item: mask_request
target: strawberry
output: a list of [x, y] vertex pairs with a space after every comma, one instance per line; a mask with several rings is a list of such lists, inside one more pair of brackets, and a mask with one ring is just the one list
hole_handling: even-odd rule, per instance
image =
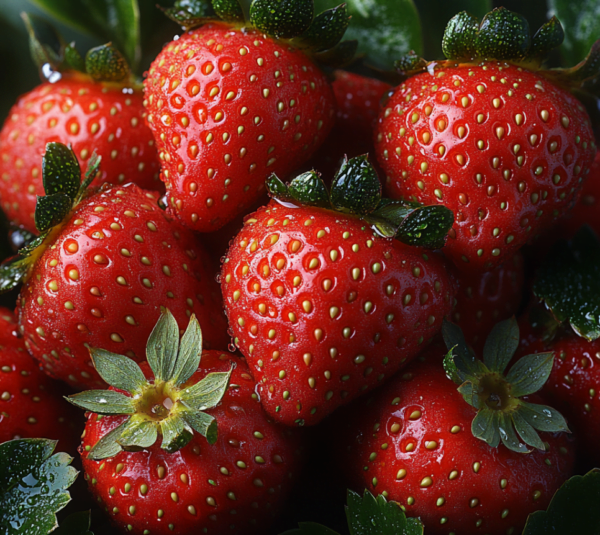
[[[330, 195], [315, 171], [300, 175], [287, 186], [274, 176], [268, 180], [268, 188], [283, 204], [274, 200], [248, 217], [242, 230], [233, 241], [222, 267], [221, 280], [225, 309], [235, 344], [247, 359], [257, 384], [263, 407], [276, 420], [287, 425], [314, 425], [341, 405], [379, 384], [413, 358], [441, 327], [441, 321], [451, 310], [454, 287], [441, 256], [381, 235], [397, 236], [411, 244], [439, 246], [453, 218], [443, 207], [413, 208], [381, 200], [381, 187], [376, 174], [366, 157], [357, 157], [344, 163], [334, 181]], [[414, 233], [408, 229], [416, 223], [420, 229]]]
[[461, 328], [467, 341], [476, 351], [483, 349], [483, 344], [496, 323], [509, 318], [517, 312], [523, 298], [524, 274], [523, 257], [518, 251], [514, 256], [498, 267], [491, 271], [473, 275], [459, 274], [457, 278], [458, 284], [457, 303], [452, 314], [453, 321]]
[[[485, 346], [483, 363], [470, 355], [458, 329], [446, 324], [445, 337], [450, 346], [456, 347], [446, 359], [446, 367], [453, 376], [458, 371], [459, 390], [447, 377], [442, 362], [443, 348], [435, 345], [367, 401], [349, 408], [344, 433], [336, 437], [333, 447], [340, 445], [346, 452], [342, 459], [345, 473], [350, 472], [359, 487], [400, 503], [408, 516], [418, 516], [424, 522], [426, 534], [438, 535], [456, 533], [481, 533], [496, 535], [520, 532], [529, 513], [547, 506], [554, 493], [571, 474], [574, 462], [574, 446], [565, 434], [554, 432], [566, 429], [565, 421], [554, 409], [533, 403], [544, 399], [536, 395], [520, 396], [533, 393], [549, 375], [553, 356], [546, 354], [523, 358], [505, 376], [503, 371], [516, 348], [518, 333], [514, 319], [498, 325]], [[533, 427], [544, 431], [542, 440]], [[520, 440], [536, 448], [532, 452]]]
[[[70, 65], [62, 64], [50, 72], [49, 79], [20, 98], [12, 108], [0, 133], [0, 205], [10, 220], [31, 232], [36, 232], [34, 217], [37, 196], [44, 195], [40, 163], [48, 141], [70, 144], [80, 160], [87, 163], [94, 150], [103, 158], [102, 171], [93, 182], [96, 187], [111, 180], [115, 185], [132, 181], [144, 188], [160, 189], [161, 183], [158, 179], [159, 162], [152, 133], [146, 125], [141, 88], [132, 80], [123, 59], [116, 49], [109, 46], [94, 49], [88, 53], [88, 69], [92, 74], [79, 72]], [[122, 63], [122, 77], [101, 70], [109, 68], [99, 62], [98, 56], [108, 53]]]
[[201, 24], [167, 45], [152, 63], [145, 84], [145, 101], [148, 123], [156, 138], [162, 167], [161, 178], [166, 183], [169, 212], [191, 229], [203, 232], [215, 231], [251, 206], [264, 194], [264, 181], [272, 173], [287, 175], [310, 157], [326, 137], [334, 121], [334, 98], [330, 83], [306, 52], [316, 52], [334, 47], [342, 36], [349, 20], [344, 5], [324, 12], [313, 20], [313, 0], [282, 3], [278, 0], [255, 0], [250, 8], [250, 24], [245, 23], [242, 9], [235, 0], [227, 3], [229, 11], [224, 11], [223, 2], [213, 1], [214, 11], [223, 19], [211, 23], [202, 13], [196, 21], [185, 9], [191, 9], [189, 2], [178, 2], [170, 14], [189, 28]]
[[105, 346], [108, 350], [124, 352], [137, 360], [143, 359], [146, 340], [162, 307], [169, 306], [180, 323], [195, 312], [206, 329], [207, 344], [219, 345], [227, 342], [225, 319], [220, 313], [221, 305], [209, 258], [192, 234], [169, 220], [156, 203], [156, 194], [143, 191], [134, 184], [106, 187], [96, 193], [84, 192], [95, 172], [94, 160], [83, 185], [79, 186], [80, 169], [74, 154], [63, 145], [50, 143], [47, 148], [43, 166], [47, 196], [37, 200], [36, 221], [41, 237], [20, 256], [4, 265], [0, 279], [6, 289], [23, 280], [18, 309], [20, 330], [30, 354], [42, 364], [46, 372], [77, 387], [104, 385], [93, 368], [87, 350], [88, 346]]
[[[538, 55], [560, 43], [564, 32], [554, 17], [531, 40], [527, 21], [502, 7], [487, 14], [480, 26], [476, 18], [463, 12], [449, 22], [444, 39], [444, 51], [449, 60], [426, 65], [423, 60], [405, 59], [398, 65], [403, 70], [425, 71], [411, 77], [399, 86], [382, 111], [379, 120], [376, 149], [379, 161], [387, 176], [386, 185], [391, 198], [410, 198], [427, 204], [440, 203], [454, 210], [455, 222], [445, 252], [462, 269], [470, 271], [489, 270], [505, 261], [533, 236], [548, 227], [574, 203], [581, 183], [588, 173], [597, 150], [589, 118], [581, 103], [560, 85], [580, 83], [590, 72], [598, 52], [595, 48], [586, 61], [566, 73], [528, 70], [540, 62]], [[502, 27], [513, 30], [494, 46], [494, 38]]]
[[32, 438], [41, 437], [59, 440], [59, 447], [63, 451], [75, 451], [78, 436], [80, 432], [75, 425], [79, 418], [73, 410], [61, 397], [61, 393], [57, 385], [39, 370], [36, 362], [28, 356], [23, 341], [16, 336], [17, 326], [12, 311], [0, 306], [0, 393], [0, 442], [20, 438]]
[[[110, 390], [85, 392], [71, 397], [73, 403], [90, 411], [80, 451], [86, 480], [92, 493], [111, 516], [113, 524], [123, 532], [138, 535], [148, 534], [233, 533], [264, 533], [285, 498], [296, 469], [298, 444], [291, 431], [276, 427], [264, 414], [254, 390], [254, 383], [243, 360], [235, 356], [217, 351], [201, 351], [201, 330], [193, 316], [178, 348], [179, 331], [174, 317], [167, 311], [160, 319], [148, 342], [149, 365], [139, 367], [130, 359], [101, 350], [91, 350], [94, 363], [107, 382], [113, 385]], [[162, 436], [161, 444], [156, 443], [158, 436]], [[202, 368], [197, 368], [202, 356]]]

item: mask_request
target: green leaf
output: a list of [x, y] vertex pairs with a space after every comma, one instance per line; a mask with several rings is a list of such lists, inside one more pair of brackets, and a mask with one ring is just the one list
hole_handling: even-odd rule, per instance
[[369, 491], [365, 490], [363, 496], [349, 490], [347, 496], [346, 516], [350, 530], [350, 535], [423, 535], [423, 526], [417, 518], [407, 518], [397, 502], [389, 502], [381, 495], [374, 497]]
[[261, 31], [276, 38], [280, 38], [287, 39], [299, 36], [309, 28], [313, 20], [314, 12], [313, 0], [254, 0], [250, 7], [250, 21], [252, 25]]
[[244, 13], [238, 0], [212, 0], [212, 6], [217, 16], [223, 20], [229, 22], [244, 22]]
[[331, 203], [337, 210], [363, 215], [369, 214], [376, 209], [381, 200], [381, 184], [374, 168], [368, 160], [368, 155], [362, 155], [344, 161], [337, 173], [331, 187]]
[[595, 468], [583, 476], [574, 476], [561, 486], [552, 499], [546, 511], [536, 511], [529, 516], [522, 535], [547, 535], [553, 533], [558, 535], [575, 534], [585, 534], [594, 535], [600, 533], [600, 509], [598, 505], [598, 498], [600, 494], [600, 469]]
[[0, 265], [0, 294], [5, 293], [17, 287], [26, 277], [31, 267], [31, 262], [29, 259], [16, 256], [7, 260]]
[[74, 405], [85, 410], [99, 414], [110, 415], [134, 414], [136, 412], [134, 399], [116, 391], [106, 390], [90, 390], [69, 396], [65, 399]]
[[202, 333], [201, 328], [195, 316], [196, 315], [192, 315], [185, 332], [181, 339], [180, 346], [171, 379], [177, 387], [186, 382], [198, 369], [200, 363], [202, 351]]
[[525, 443], [539, 450], [544, 451], [546, 450], [544, 443], [533, 426], [530, 425], [521, 415], [518, 409], [512, 413], [512, 417], [515, 429], [518, 434]]
[[[104, 25], [106, 21], [104, 16], [100, 17], [97, 16], [91, 17], [87, 9], [84, 8], [80, 2], [73, 2], [73, 0], [31, 0], [31, 2], [39, 7], [56, 20], [84, 34], [91, 34], [99, 37], [103, 35], [104, 30]], [[90, 0], [97, 2], [99, 0]]]
[[563, 24], [565, 36], [561, 51], [567, 65], [573, 65], [585, 58], [593, 44], [600, 36], [600, 3], [596, 0], [580, 0], [576, 2], [568, 0], [548, 0], [549, 16], [555, 15]]
[[480, 365], [474, 354], [469, 350], [462, 331], [459, 326], [448, 321], [444, 320], [442, 328], [442, 333], [445, 344], [449, 351], [453, 351], [455, 364], [460, 382], [463, 382], [467, 376], [475, 376], [480, 369]]
[[559, 432], [564, 431], [569, 432], [569, 429], [563, 416], [556, 410], [551, 407], [545, 405], [529, 403], [521, 400], [520, 405], [518, 409], [519, 413], [531, 426], [540, 431], [551, 432]]
[[31, 57], [39, 70], [46, 64], [50, 64], [53, 70], [57, 70], [62, 62], [63, 50], [64, 44], [60, 35], [53, 26], [44, 19], [36, 15], [32, 14], [22, 13], [21, 17], [26, 27], [29, 37], [29, 44]]
[[516, 434], [514, 429], [514, 425], [510, 415], [501, 411], [496, 411], [498, 415], [498, 429], [502, 443], [509, 449], [518, 453], [526, 453], [530, 452], [525, 444], [521, 443]]
[[482, 21], [476, 40], [476, 50], [479, 57], [499, 60], [518, 59], [525, 57], [528, 53], [531, 46], [531, 36], [528, 22], [524, 17], [503, 7], [499, 7], [488, 13]]
[[190, 410], [180, 412], [180, 414], [191, 427], [200, 434], [205, 437], [210, 444], [216, 443], [218, 436], [217, 422], [215, 418], [207, 413]]
[[395, 238], [409, 245], [433, 249], [437, 249], [443, 247], [448, 233], [454, 222], [454, 215], [452, 211], [446, 207], [441, 205], [423, 206], [412, 210], [402, 223], [398, 229]]
[[292, 199], [303, 205], [316, 206], [330, 208], [331, 204], [326, 187], [319, 175], [314, 171], [309, 171], [294, 178], [288, 185], [288, 192]]
[[81, 169], [78, 161], [71, 147], [57, 142], [51, 142], [46, 144], [45, 151], [42, 161], [42, 174], [44, 191], [47, 196], [61, 193], [66, 195], [69, 199], [74, 200], [78, 192], [81, 181]]
[[483, 360], [488, 369], [502, 374], [511, 360], [519, 345], [519, 328], [516, 319], [513, 317], [498, 323], [494, 327], [486, 340], [483, 351]]
[[302, 522], [298, 524], [299, 528], [298, 529], [288, 530], [280, 535], [339, 535], [338, 532], [319, 524], [311, 522]]
[[86, 71], [95, 81], [116, 82], [124, 81], [130, 74], [130, 68], [125, 58], [118, 49], [108, 42], [107, 44], [96, 47], [89, 50], [86, 55], [85, 62], [85, 67]]
[[346, 4], [342, 4], [331, 9], [324, 11], [315, 17], [309, 29], [297, 39], [300, 45], [315, 51], [321, 51], [330, 49], [336, 46], [343, 37], [346, 30], [349, 24], [350, 20]]
[[233, 368], [228, 372], [215, 372], [207, 374], [201, 381], [181, 391], [180, 399], [186, 404], [197, 411], [202, 411], [216, 406], [221, 400], [227, 389]]
[[149, 337], [146, 348], [147, 360], [152, 370], [157, 381], [169, 381], [172, 377], [173, 372], [178, 355], [179, 343], [179, 329], [176, 321], [170, 310], [164, 309], [161, 315]]
[[170, 453], [177, 451], [189, 443], [193, 436], [193, 430], [180, 415], [173, 415], [160, 422], [163, 439], [160, 447]]
[[113, 457], [123, 450], [122, 446], [117, 442], [126, 426], [130, 420], [129, 416], [124, 422], [102, 437], [91, 449], [88, 453], [88, 458], [95, 461]]
[[157, 422], [145, 420], [141, 421], [136, 421], [131, 419], [125, 426], [117, 441], [123, 448], [135, 447], [140, 448], [148, 448], [156, 442], [158, 435], [157, 428], [158, 424]]
[[91, 511], [84, 511], [82, 512], [74, 513], [70, 515], [61, 522], [59, 527], [54, 532], [53, 530], [52, 535], [95, 535], [90, 531], [91, 521]]
[[559, 241], [554, 247], [538, 271], [533, 288], [535, 296], [545, 301], [546, 305], [559, 322], [568, 321], [575, 332], [590, 341], [600, 337], [600, 241], [591, 229], [585, 225], [576, 235], [571, 242]]
[[474, 437], [484, 441], [492, 447], [494, 448], [498, 447], [500, 440], [499, 424], [500, 420], [500, 416], [499, 411], [493, 410], [485, 406], [478, 411], [471, 425], [471, 430]]
[[118, 389], [133, 393], [140, 390], [147, 382], [145, 377], [138, 364], [134, 361], [124, 356], [113, 353], [103, 349], [91, 348], [89, 351], [96, 370], [105, 382]]
[[448, 23], [444, 32], [442, 43], [442, 50], [445, 57], [449, 59], [469, 59], [474, 57], [476, 53], [476, 39], [479, 28], [479, 19], [465, 11], [454, 16]]
[[68, 490], [77, 477], [77, 471], [70, 465], [72, 458], [63, 452], [52, 455], [57, 442], [44, 439], [17, 439], [0, 444], [0, 529], [2, 533], [12, 533], [26, 535], [47, 534], [57, 526], [56, 513], [64, 508], [71, 499]]
[[514, 397], [521, 397], [539, 391], [546, 382], [551, 373], [555, 355], [551, 352], [528, 355], [520, 358], [511, 368], [507, 375], [506, 379], [511, 385], [511, 395]]
[[104, 0], [108, 13], [107, 21], [108, 37], [125, 56], [130, 66], [135, 70], [141, 59], [140, 30], [140, 16], [138, 4], [138, 0]]
[[37, 196], [34, 220], [37, 230], [42, 233], [48, 230], [63, 221], [69, 213], [72, 207], [73, 201], [64, 193], [55, 193], [55, 194], [43, 196], [44, 197]]

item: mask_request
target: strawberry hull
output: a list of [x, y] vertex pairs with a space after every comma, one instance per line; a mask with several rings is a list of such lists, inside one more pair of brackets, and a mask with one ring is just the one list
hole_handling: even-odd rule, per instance
[[288, 425], [315, 425], [339, 406], [375, 387], [410, 361], [439, 330], [444, 316], [450, 313], [455, 288], [442, 257], [375, 234], [369, 224], [359, 218], [317, 208], [288, 208], [273, 201], [250, 216], [231, 246], [222, 268], [221, 279], [226, 312], [235, 343], [246, 357], [257, 384], [264, 408], [275, 420]]
[[147, 119], [156, 139], [162, 166], [161, 178], [167, 186], [168, 210], [186, 226], [196, 231], [207, 232], [216, 230], [253, 205], [265, 192], [264, 180], [273, 172], [285, 177], [310, 157], [327, 136], [334, 120], [335, 103], [332, 89], [325, 76], [306, 55], [282, 43], [278, 43], [253, 29], [240, 30], [224, 23], [211, 23], [182, 35], [180, 39], [167, 45], [152, 64], [145, 82], [145, 103], [148, 113]]

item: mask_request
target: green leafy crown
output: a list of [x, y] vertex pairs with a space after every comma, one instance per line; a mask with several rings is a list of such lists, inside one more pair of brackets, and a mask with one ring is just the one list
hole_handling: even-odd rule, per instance
[[311, 171], [299, 175], [286, 185], [274, 174], [267, 179], [266, 185], [270, 195], [278, 200], [296, 205], [305, 205], [319, 207], [359, 216], [371, 225], [381, 235], [395, 238], [410, 245], [435, 249], [443, 246], [448, 232], [452, 226], [454, 219], [453, 212], [442, 205], [426, 206], [415, 203], [382, 198], [382, 187], [374, 167], [370, 164], [367, 154], [344, 160], [333, 181], [330, 193], [317, 172]]
[[92, 390], [73, 395], [66, 399], [76, 406], [101, 415], [127, 415], [125, 421], [103, 437], [88, 453], [88, 458], [98, 460], [114, 456], [123, 450], [149, 448], [162, 436], [161, 448], [171, 453], [183, 448], [192, 438], [195, 430], [213, 444], [217, 441], [217, 423], [214, 417], [202, 411], [218, 406], [227, 389], [232, 369], [228, 372], [215, 372], [207, 374], [202, 380], [192, 385], [185, 384], [199, 368], [202, 351], [202, 335], [199, 323], [193, 314], [180, 342], [178, 324], [169, 310], [164, 310], [161, 315], [147, 342], [146, 352], [148, 363], [154, 375], [153, 379], [147, 379], [138, 364], [129, 358], [100, 349], [90, 349], [91, 358], [98, 373], [108, 384], [118, 390]]
[[510, 450], [525, 453], [529, 452], [528, 446], [544, 451], [546, 447], [537, 431], [553, 432], [568, 431], [566, 422], [560, 413], [548, 406], [527, 402], [520, 398], [537, 392], [546, 382], [552, 370], [554, 358], [551, 352], [534, 354], [522, 357], [505, 373], [507, 367], [517, 349], [519, 342], [519, 329], [514, 317], [497, 324], [486, 341], [483, 352], [483, 361], [477, 359], [466, 343], [461, 328], [447, 321], [443, 324], [442, 333], [449, 351], [444, 360], [444, 367], [449, 378], [459, 385], [458, 390], [466, 401], [477, 410], [471, 429], [474, 436], [496, 448], [501, 442]]
[[176, 0], [173, 7], [164, 10], [169, 17], [187, 30], [215, 20], [220, 20], [243, 27], [249, 25], [273, 38], [288, 40], [291, 45], [303, 50], [320, 63], [327, 65], [338, 66], [352, 61], [357, 48], [357, 41], [341, 41], [348, 26], [350, 18], [345, 4], [326, 10], [315, 16], [314, 0], [252, 0], [247, 11], [243, 7], [244, 3], [237, 0]]

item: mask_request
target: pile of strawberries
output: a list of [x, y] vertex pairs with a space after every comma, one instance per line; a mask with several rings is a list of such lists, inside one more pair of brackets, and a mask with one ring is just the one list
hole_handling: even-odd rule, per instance
[[[3, 309], [0, 318], [0, 440], [28, 437], [59, 439], [58, 449], [79, 454], [89, 491], [116, 530], [137, 535], [271, 533], [316, 455], [333, 476], [311, 484], [328, 489], [366, 489], [400, 505], [408, 517], [420, 517], [427, 534], [520, 534], [531, 512], [546, 508], [555, 492], [572, 475], [598, 465], [599, 347], [542, 309], [530, 291], [535, 272], [556, 238], [571, 238], [581, 224], [596, 225], [597, 213], [577, 219], [595, 201], [600, 181], [593, 125], [577, 93], [597, 77], [598, 48], [571, 70], [541, 70], [544, 57], [563, 40], [562, 26], [554, 17], [532, 36], [523, 16], [497, 8], [481, 21], [463, 11], [449, 22], [443, 42], [445, 60], [429, 63], [412, 53], [399, 59], [391, 84], [336, 68], [350, 61], [357, 43], [342, 40], [350, 19], [345, 4], [315, 15], [312, 1], [253, 0], [248, 12], [235, 0], [178, 3], [166, 13], [185, 28], [153, 61], [141, 85], [116, 47], [107, 44], [80, 56], [71, 44], [50, 52], [29, 22], [32, 44], [50, 79], [17, 100], [0, 133], [0, 205], [10, 223], [16, 254], [0, 265], [0, 290], [20, 289], [15, 311]], [[68, 401], [88, 412], [84, 429], [82, 414], [60, 398], [69, 394]]]

